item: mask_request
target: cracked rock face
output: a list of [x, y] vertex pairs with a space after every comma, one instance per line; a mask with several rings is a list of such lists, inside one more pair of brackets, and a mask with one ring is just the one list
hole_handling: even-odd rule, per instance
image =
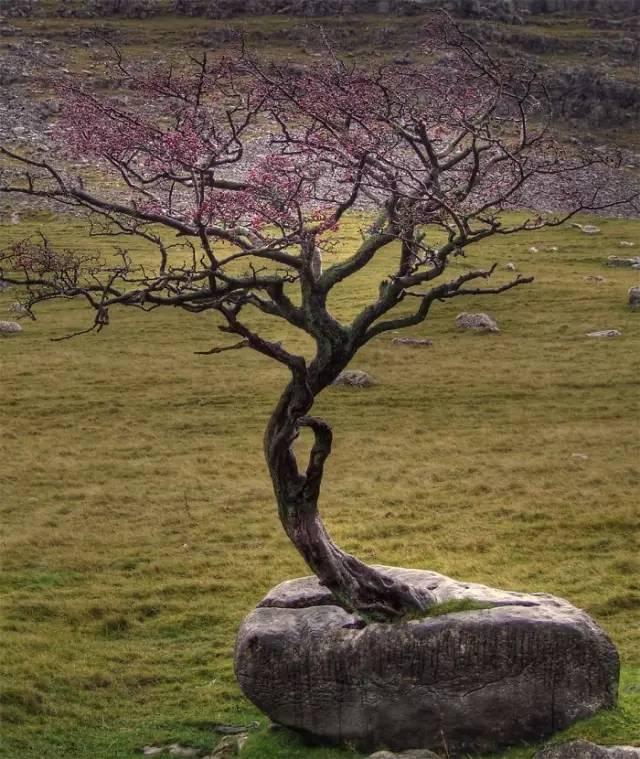
[[540, 739], [617, 701], [619, 657], [609, 638], [587, 614], [553, 595], [510, 592], [453, 580], [433, 572], [381, 567], [385, 573], [434, 593], [439, 603], [467, 597], [492, 608], [458, 612], [395, 624], [372, 623], [363, 627], [361, 621], [335, 604], [329, 592], [314, 578], [302, 578], [277, 585], [244, 621], [239, 631], [235, 654], [236, 675], [245, 695], [274, 721], [330, 741], [349, 742], [363, 749], [447, 749], [453, 757], [461, 752], [485, 751], [525, 741]]

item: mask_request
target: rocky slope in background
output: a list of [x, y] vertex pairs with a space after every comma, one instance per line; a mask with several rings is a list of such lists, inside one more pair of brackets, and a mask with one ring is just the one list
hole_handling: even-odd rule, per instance
[[[241, 18], [227, 21], [183, 19], [180, 25], [170, 25], [161, 17], [123, 25], [117, 17], [63, 22], [58, 15], [40, 19], [36, 14], [71, 12], [78, 2], [35, 2], [28, 3], [33, 18], [0, 18], [0, 141], [22, 149], [51, 149], [51, 133], [58, 109], [53, 89], [62, 75], [72, 73], [89, 86], [104, 89], [113, 85], [105, 76], [102, 63], [112, 54], [104, 40], [118, 47], [132, 65], [144, 67], [146, 61], [179, 60], [184, 54], [186, 38], [191, 50], [230, 50], [242, 29], [248, 46], [267, 55], [275, 55], [291, 66], [318, 59], [323, 43], [317, 25], [299, 17]], [[624, 148], [624, 164], [631, 170], [630, 179], [637, 182], [640, 165], [640, 79], [636, 69], [640, 56], [637, 18], [624, 20], [611, 13], [605, 18], [594, 16], [532, 16], [527, 24], [515, 25], [494, 20], [465, 20], [471, 30], [504, 57], [522, 58], [523, 54], [543, 70], [558, 117], [558, 127], [595, 146], [613, 142]], [[340, 54], [351, 60], [417, 62], [428, 16], [407, 17], [391, 13], [387, 16], [327, 17], [323, 22], [326, 35]], [[101, 13], [135, 8], [137, 1], [100, 0]], [[408, 7], [407, 0], [391, 0], [387, 3], [366, 3], [369, 9]], [[275, 7], [276, 0], [243, 0], [242, 8]], [[610, 7], [632, 7], [636, 0], [611, 0]], [[0, 7], [21, 8], [19, 2], [0, 0]], [[181, 7], [185, 13], [197, 0], [183, 0]], [[350, 8], [365, 8], [362, 0], [352, 0]], [[172, 3], [153, 2], [168, 11]], [[350, 4], [340, 0], [339, 8], [346, 9]], [[307, 0], [294, 4], [299, 11]], [[225, 0], [229, 9], [237, 1]], [[524, 0], [513, 0], [514, 7]]]

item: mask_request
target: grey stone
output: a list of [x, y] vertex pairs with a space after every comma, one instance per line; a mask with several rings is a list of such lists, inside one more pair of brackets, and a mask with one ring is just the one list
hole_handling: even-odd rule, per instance
[[543, 749], [535, 754], [534, 759], [640, 759], [640, 748], [616, 746], [610, 747], [603, 747], [585, 740], [576, 740], [571, 742], [554, 745]]
[[10, 321], [0, 321], [0, 334], [7, 336], [18, 334], [22, 332], [23, 330], [22, 326], [19, 323]]
[[633, 268], [640, 264], [640, 257], [635, 257], [625, 258], [613, 255], [610, 255], [607, 260], [607, 265], [613, 267], [628, 267]]
[[376, 384], [375, 380], [372, 376], [361, 370], [345, 370], [339, 374], [333, 382], [332, 385], [366, 388]]
[[640, 305], [640, 287], [636, 286], [632, 286], [628, 291], [628, 303], [632, 310], [636, 310]]
[[608, 637], [586, 613], [548, 594], [509, 592], [471, 583], [461, 583], [434, 572], [386, 567], [377, 569], [413, 586], [431, 591], [439, 603], [457, 599], [470, 599], [492, 607], [446, 614], [395, 624], [366, 624], [337, 605], [330, 593], [314, 576], [288, 581], [274, 588], [241, 625], [234, 654], [236, 674], [244, 694], [275, 722], [327, 740], [350, 743], [367, 750], [385, 747], [393, 751], [422, 748], [438, 751], [445, 740], [449, 751], [488, 751], [511, 744], [540, 739], [617, 701], [618, 653]]
[[429, 347], [433, 345], [433, 341], [429, 339], [425, 338], [397, 337], [394, 337], [391, 342], [394, 345], [416, 347]]
[[462, 312], [455, 318], [456, 326], [461, 329], [469, 329], [486, 332], [492, 332], [496, 333], [500, 331], [495, 319], [486, 313], [470, 313]]
[[618, 244], [622, 247], [634, 247], [635, 243], [632, 241], [623, 240]]
[[509, 271], [516, 271], [517, 269], [516, 265], [514, 263], [510, 262], [508, 262], [505, 266], [504, 268]]
[[609, 338], [618, 337], [622, 335], [621, 331], [614, 329], [608, 329], [604, 330], [600, 330], [587, 333], [587, 337], [600, 338]]
[[600, 228], [594, 225], [588, 224], [584, 225], [577, 223], [572, 223], [572, 226], [579, 229], [582, 232], [586, 234], [591, 234], [591, 235], [600, 233]]

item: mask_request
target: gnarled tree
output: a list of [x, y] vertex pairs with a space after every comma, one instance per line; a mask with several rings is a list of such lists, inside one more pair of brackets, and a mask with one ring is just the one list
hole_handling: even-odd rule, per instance
[[[331, 451], [332, 433], [328, 423], [310, 414], [315, 398], [334, 381], [362, 346], [383, 333], [422, 323], [436, 301], [508, 290], [532, 280], [521, 276], [492, 286], [493, 266], [447, 277], [448, 261], [482, 239], [560, 224], [579, 210], [597, 209], [635, 198], [607, 195], [608, 168], [602, 156], [565, 150], [548, 135], [545, 91], [536, 74], [525, 67], [508, 70], [454, 24], [447, 22], [433, 34], [422, 65], [390, 65], [373, 72], [346, 66], [328, 53], [325, 63], [305, 69], [259, 63], [244, 54], [232, 59], [192, 60], [183, 72], [154, 69], [131, 73], [118, 58], [114, 70], [129, 99], [99, 98], [71, 82], [63, 88], [64, 109], [57, 140], [69, 160], [79, 156], [93, 160], [103, 169], [100, 180], [86, 178], [68, 162], [61, 166], [2, 147], [1, 191], [88, 213], [94, 234], [140, 237], [158, 248], [155, 270], [138, 266], [125, 251], [118, 265], [107, 266], [98, 256], [54, 249], [45, 239], [21, 241], [1, 253], [0, 278], [26, 287], [25, 308], [52, 298], [83, 297], [96, 314], [90, 329], [102, 330], [115, 306], [132, 306], [144, 311], [173, 306], [194, 313], [213, 311], [221, 315], [220, 329], [238, 339], [202, 352], [211, 353], [247, 347], [285, 365], [292, 375], [267, 425], [264, 447], [283, 528], [312, 570], [344, 606], [375, 619], [390, 619], [429, 605], [432, 599], [387, 577], [341, 550], [331, 539], [320, 518], [318, 504], [325, 462]], [[349, 324], [337, 320], [326, 304], [332, 290], [390, 248], [399, 252], [376, 296]], [[307, 333], [315, 343], [315, 355], [305, 358], [251, 329], [246, 317], [254, 309]], [[370, 222], [350, 256], [335, 261], [332, 245], [344, 213], [357, 209], [369, 214]], [[510, 225], [500, 220], [503, 210], [538, 203], [557, 211]], [[316, 437], [306, 465], [298, 463], [291, 447], [303, 427]], [[185, 245], [190, 252], [190, 264], [183, 264]]]

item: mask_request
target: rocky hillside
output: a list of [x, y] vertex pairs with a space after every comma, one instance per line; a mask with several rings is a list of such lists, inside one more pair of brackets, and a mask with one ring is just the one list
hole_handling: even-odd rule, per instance
[[472, 17], [498, 17], [521, 23], [529, 15], [561, 13], [580, 13], [629, 16], [640, 12], [640, 0], [444, 0], [335, 0], [88, 0], [0, 0], [0, 12], [10, 17], [44, 16], [51, 13], [65, 16], [88, 17], [101, 17], [117, 15], [140, 18], [171, 13], [195, 17], [224, 18], [243, 15], [283, 15], [317, 17], [341, 14], [391, 14], [414, 15], [438, 8], [445, 8], [453, 12]]

